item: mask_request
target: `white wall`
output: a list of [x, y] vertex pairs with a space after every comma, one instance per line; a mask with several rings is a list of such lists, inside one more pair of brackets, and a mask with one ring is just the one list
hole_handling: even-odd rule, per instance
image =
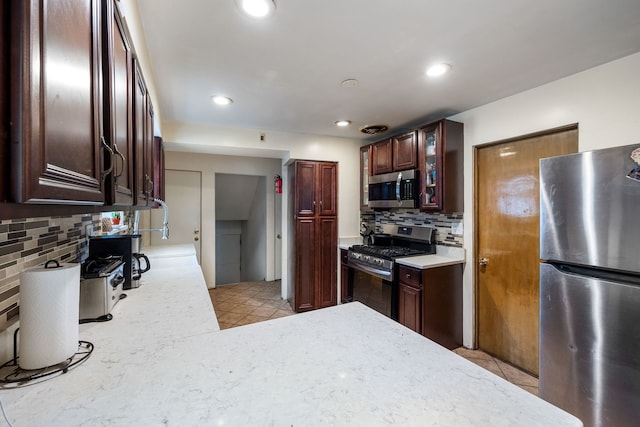
[[[241, 248], [240, 244], [242, 237], [242, 221], [236, 220], [215, 220], [215, 228], [216, 242], [215, 255], [215, 285], [241, 282]], [[238, 242], [237, 247], [234, 242]]]
[[[265, 198], [267, 181], [265, 177], [260, 177], [257, 187], [253, 195], [245, 195], [253, 199], [247, 220], [242, 222], [242, 242], [241, 246], [242, 250], [242, 270], [241, 275], [242, 281], [257, 281], [264, 280], [266, 276], [266, 270], [265, 255], [267, 251], [266, 238], [264, 231], [266, 227], [266, 196]], [[274, 266], [274, 277], [275, 275], [275, 264]]]
[[474, 269], [470, 263], [474, 260], [473, 174], [473, 150], [474, 146], [574, 123], [579, 123], [579, 150], [584, 151], [615, 146], [640, 143], [640, 54], [635, 54], [504, 99], [462, 113], [449, 118], [464, 123], [465, 151], [465, 168], [464, 189], [465, 193], [464, 240], [467, 253], [467, 264], [464, 275], [464, 345], [473, 346], [474, 315], [473, 294]]

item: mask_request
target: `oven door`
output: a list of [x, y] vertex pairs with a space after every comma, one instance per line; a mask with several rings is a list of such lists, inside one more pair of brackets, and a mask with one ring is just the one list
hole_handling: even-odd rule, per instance
[[349, 275], [351, 282], [349, 287], [352, 291], [353, 301], [358, 301], [375, 310], [397, 321], [398, 319], [398, 300], [399, 296], [397, 284], [390, 280], [385, 280], [378, 276], [365, 271], [359, 266], [354, 266], [350, 263], [350, 273]]

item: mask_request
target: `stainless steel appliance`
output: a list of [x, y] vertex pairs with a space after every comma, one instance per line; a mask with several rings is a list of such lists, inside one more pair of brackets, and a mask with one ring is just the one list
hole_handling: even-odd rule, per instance
[[132, 278], [133, 274], [132, 269], [132, 235], [113, 235], [109, 236], [92, 237], [89, 241], [89, 258], [95, 259], [98, 258], [105, 258], [111, 256], [119, 256], [125, 263], [123, 270], [125, 281], [122, 289], [127, 290], [132, 288]]
[[539, 393], [540, 397], [580, 418], [586, 426], [636, 426], [640, 417], [640, 144], [544, 159], [540, 163], [540, 258], [540, 332]]
[[353, 245], [348, 252], [348, 265], [350, 269], [349, 292], [350, 299], [360, 302], [393, 319], [398, 321], [398, 290], [397, 269], [395, 259], [401, 257], [430, 254], [434, 254], [436, 246], [434, 242], [435, 232], [433, 228], [422, 226], [416, 226], [384, 224], [382, 228], [383, 234], [374, 235], [373, 245]]
[[418, 170], [405, 170], [405, 171], [376, 175], [369, 177], [368, 192], [369, 200], [367, 205], [371, 208], [414, 208], [418, 207], [418, 190], [419, 186], [418, 175]]
[[85, 323], [88, 321], [109, 320], [110, 317], [106, 318], [111, 312], [116, 303], [124, 297], [123, 290], [123, 285], [125, 281], [123, 269], [125, 264], [121, 257], [113, 256], [101, 258], [88, 258], [82, 265], [82, 277], [80, 283], [80, 294], [79, 317], [81, 322]]
[[130, 235], [131, 241], [131, 250], [132, 254], [131, 263], [132, 272], [131, 283], [131, 288], [136, 288], [140, 287], [142, 274], [150, 270], [151, 264], [147, 256], [140, 252], [141, 250], [141, 234], [134, 234]]

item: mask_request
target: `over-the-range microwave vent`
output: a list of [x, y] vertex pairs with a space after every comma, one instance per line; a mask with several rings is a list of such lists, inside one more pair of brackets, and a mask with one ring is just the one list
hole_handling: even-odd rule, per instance
[[388, 130], [389, 129], [387, 125], [383, 125], [377, 124], [379, 125], [368, 125], [361, 128], [360, 127], [360, 132], [370, 135], [374, 135], [382, 133]]

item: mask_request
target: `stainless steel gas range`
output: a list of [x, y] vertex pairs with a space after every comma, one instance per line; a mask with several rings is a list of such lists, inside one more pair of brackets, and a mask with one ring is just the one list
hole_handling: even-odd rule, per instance
[[423, 226], [384, 224], [382, 228], [383, 233], [374, 235], [373, 243], [369, 245], [356, 245], [351, 247], [348, 252], [349, 280], [348, 286], [350, 299], [360, 302], [393, 319], [398, 321], [398, 284], [396, 259], [402, 257], [436, 254], [435, 228]]

